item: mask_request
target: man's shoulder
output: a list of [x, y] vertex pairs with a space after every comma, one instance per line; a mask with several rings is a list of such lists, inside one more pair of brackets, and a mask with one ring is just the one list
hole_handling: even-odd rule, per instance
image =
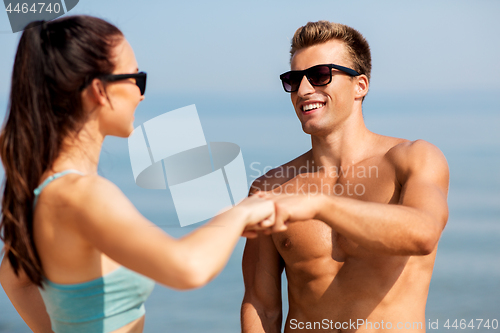
[[431, 143], [421, 139], [419, 139], [412, 141], [404, 139], [395, 139], [395, 144], [387, 151], [386, 156], [390, 159], [399, 164], [407, 162], [417, 162], [424, 158], [430, 158], [439, 159], [444, 158], [444, 156], [440, 149]]
[[252, 184], [250, 190], [250, 194], [259, 191], [271, 191], [297, 176], [297, 175], [301, 173], [301, 169], [303, 169], [302, 172], [307, 171], [309, 167], [308, 163], [311, 154], [311, 150], [284, 164], [274, 168], [270, 170], [256, 179]]
[[386, 157], [394, 166], [398, 175], [398, 179], [405, 178], [414, 173], [430, 168], [434, 168], [438, 172], [447, 172], [448, 168], [446, 158], [439, 148], [431, 143], [421, 139], [412, 141], [408, 140], [402, 140], [398, 142], [386, 152]]

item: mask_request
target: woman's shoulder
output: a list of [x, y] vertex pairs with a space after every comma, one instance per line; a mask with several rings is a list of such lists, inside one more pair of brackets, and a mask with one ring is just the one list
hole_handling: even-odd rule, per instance
[[40, 191], [39, 204], [48, 204], [55, 203], [69, 209], [85, 209], [89, 203], [98, 202], [111, 198], [121, 192], [118, 187], [108, 180], [96, 174], [84, 175], [76, 173], [71, 173], [57, 179], [55, 179]]
[[112, 221], [120, 221], [127, 217], [136, 216], [137, 212], [130, 202], [117, 186], [110, 181], [98, 175], [87, 175], [71, 174], [64, 177], [42, 191], [42, 194], [37, 205], [38, 214], [47, 218], [53, 218], [54, 222], [59, 221], [65, 225], [81, 232], [90, 232], [91, 235], [98, 229], [107, 228], [117, 224]]

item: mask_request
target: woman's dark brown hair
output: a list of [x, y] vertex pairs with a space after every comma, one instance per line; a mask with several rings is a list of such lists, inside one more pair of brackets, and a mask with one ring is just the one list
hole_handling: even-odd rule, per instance
[[118, 28], [100, 19], [87, 16], [70, 16], [50, 22], [35, 22], [28, 25], [21, 37], [15, 58], [8, 111], [0, 136], [0, 155], [5, 171], [4, 190], [2, 200], [2, 213], [0, 227], [0, 236], [4, 243], [5, 254], [17, 275], [21, 268], [33, 283], [40, 286], [43, 280], [43, 269], [34, 244], [33, 234], [34, 190], [39, 184], [42, 174], [51, 168], [55, 160], [61, 152], [63, 139], [69, 134], [78, 132], [86, 118], [81, 99], [81, 92], [94, 78], [112, 73], [114, 66], [112, 59], [112, 48], [124, 37]]

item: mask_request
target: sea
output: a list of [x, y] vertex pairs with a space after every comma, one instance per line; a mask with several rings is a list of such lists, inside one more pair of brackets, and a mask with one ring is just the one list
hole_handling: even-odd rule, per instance
[[[409, 93], [373, 90], [368, 94], [363, 107], [366, 125], [373, 132], [412, 140], [423, 139], [436, 145], [446, 156], [450, 169], [449, 220], [440, 240], [428, 296], [425, 325], [428, 332], [500, 332], [500, 98], [498, 92], [470, 91], [425, 91]], [[303, 133], [287, 95], [283, 93], [182, 93], [148, 94], [136, 111], [135, 127], [166, 112], [192, 104], [196, 105], [207, 142], [231, 142], [240, 145], [249, 183], [269, 169], [285, 163], [311, 148], [309, 137]], [[157, 284], [146, 305], [145, 333], [231, 333], [240, 331], [240, 307], [244, 291], [241, 269], [241, 261], [245, 240], [240, 239], [225, 269], [205, 287], [191, 291], [177, 291]], [[204, 223], [181, 228], [169, 190], [144, 190], [134, 183], [126, 139], [110, 137], [105, 140], [99, 164], [99, 173], [118, 185], [142, 214], [172, 236], [181, 237]], [[21, 333], [30, 331], [17, 313], [4, 292], [0, 289], [0, 332]], [[0, 115], [2, 119], [8, 102], [0, 99]], [[283, 297], [283, 312], [287, 312], [286, 291]], [[283, 276], [283, 290], [286, 290], [286, 280]]]

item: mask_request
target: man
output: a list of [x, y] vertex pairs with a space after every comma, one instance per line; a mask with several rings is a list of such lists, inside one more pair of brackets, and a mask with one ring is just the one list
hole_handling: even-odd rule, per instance
[[312, 149], [288, 163], [269, 172], [255, 181], [250, 192], [272, 191], [276, 203], [277, 219], [302, 222], [289, 223], [287, 231], [270, 235], [263, 235], [247, 241], [243, 259], [243, 271], [246, 290], [242, 307], [242, 329], [243, 333], [282, 332], [281, 275], [285, 268], [288, 285], [289, 311], [284, 329], [285, 333], [298, 331], [319, 332], [372, 332], [382, 330], [402, 332], [424, 332], [429, 323], [425, 321], [425, 305], [439, 238], [448, 218], [447, 199], [449, 176], [447, 162], [438, 148], [422, 140], [412, 141], [379, 135], [371, 132], [365, 127], [362, 114], [362, 102], [369, 89], [371, 61], [368, 43], [355, 29], [339, 24], [321, 21], [299, 28], [293, 37], [291, 49], [291, 71], [281, 76], [285, 90], [291, 93], [291, 100], [304, 131], [311, 135]]

